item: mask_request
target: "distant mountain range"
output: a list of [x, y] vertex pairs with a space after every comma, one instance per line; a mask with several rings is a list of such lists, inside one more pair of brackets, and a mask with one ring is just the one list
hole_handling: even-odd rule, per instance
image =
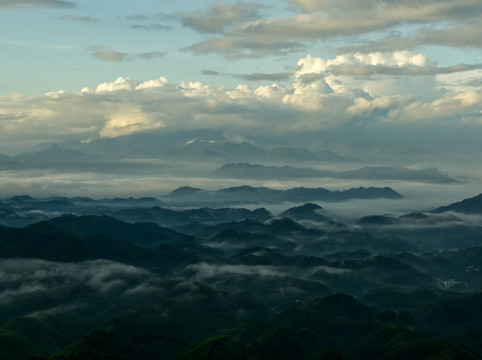
[[89, 155], [79, 151], [69, 150], [54, 144], [48, 148], [40, 151], [27, 152], [14, 156], [10, 157], [0, 154], [0, 170], [31, 169], [69, 169], [67, 170], [78, 169], [93, 168], [107, 162], [105, 158], [100, 156]]
[[[362, 162], [395, 164], [421, 160], [428, 161], [432, 159], [423, 151], [410, 147], [373, 144], [357, 144], [330, 142], [319, 142], [302, 146], [288, 146], [284, 144], [266, 145], [251, 141], [233, 140], [218, 130], [202, 129], [194, 131], [187, 131], [165, 134], [155, 134], [141, 133], [115, 138], [104, 138], [86, 142], [43, 143], [38, 145], [30, 151], [14, 156], [0, 155], [0, 169], [28, 169], [32, 168], [57, 169], [75, 169], [102, 170], [120, 167], [133, 166], [133, 160], [145, 159], [174, 160], [186, 162], [197, 161], [222, 163], [231, 162], [255, 162], [273, 164], [287, 164], [304, 162], [313, 163], [337, 163]], [[116, 161], [125, 161], [119, 165]]]
[[301, 168], [289, 166], [280, 167], [246, 163], [233, 163], [226, 164], [212, 173], [214, 177], [249, 179], [284, 179], [307, 178], [327, 178], [350, 179], [375, 180], [399, 180], [423, 182], [438, 183], [452, 183], [456, 181], [435, 168], [431, 168], [416, 170], [405, 168], [399, 166], [379, 167], [365, 167], [360, 169], [338, 172], [326, 170], [318, 170], [310, 168]]
[[345, 143], [333, 141], [319, 141], [309, 146], [308, 149], [314, 152], [331, 151], [343, 157], [355, 159], [363, 161], [388, 162], [394, 163], [397, 162], [405, 162], [410, 159], [421, 158], [429, 160], [435, 158], [434, 154], [428, 152], [411, 146], [404, 145], [382, 144], [362, 142], [358, 143]]
[[[53, 150], [59, 151], [65, 149], [73, 151], [72, 156], [75, 163], [79, 154], [115, 159], [132, 159], [167, 158], [188, 160], [221, 161], [268, 161], [272, 162], [309, 161], [336, 162], [352, 160], [328, 150], [312, 151], [303, 147], [291, 147], [285, 146], [265, 147], [244, 141], [232, 141], [218, 131], [206, 129], [197, 131], [190, 131], [164, 135], [137, 134], [116, 138], [99, 139], [86, 143], [75, 143], [71, 142], [58, 144], [54, 143], [37, 145], [31, 152], [19, 155], [28, 161], [22, 165], [27, 165], [34, 160], [41, 160], [45, 157], [51, 156]], [[21, 160], [15, 157], [11, 158], [5, 155], [0, 155], [0, 165], [7, 165], [7, 161]]]
[[322, 188], [305, 188], [303, 187], [280, 190], [263, 187], [240, 186], [227, 188], [211, 191], [183, 186], [165, 195], [161, 198], [164, 202], [187, 203], [274, 203], [286, 201], [293, 202], [326, 201], [344, 201], [352, 199], [374, 199], [378, 198], [395, 199], [402, 198], [402, 195], [388, 187], [380, 188], [373, 187], [367, 188], [360, 187], [341, 191], [332, 191]]

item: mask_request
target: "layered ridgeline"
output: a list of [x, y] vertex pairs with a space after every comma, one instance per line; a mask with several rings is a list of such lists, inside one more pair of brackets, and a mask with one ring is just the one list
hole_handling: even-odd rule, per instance
[[[105, 159], [166, 158], [181, 160], [212, 161], [216, 160], [227, 161], [316, 162], [358, 162], [375, 162], [389, 164], [410, 163], [424, 161], [437, 162], [437, 157], [433, 154], [415, 147], [372, 143], [346, 143], [330, 141], [317, 141], [313, 143], [309, 142], [303, 145], [286, 146], [286, 139], [281, 139], [279, 144], [263, 144], [264, 140], [240, 141], [234, 141], [220, 130], [206, 129], [191, 131], [183, 131], [165, 134], [136, 133], [131, 135], [114, 138], [102, 138], [87, 142], [79, 142], [73, 141], [57, 143], [46, 143], [40, 144], [26, 153], [10, 157], [4, 155], [0, 157], [0, 166], [29, 166], [33, 163], [33, 159], [49, 161], [55, 157], [65, 157], [69, 156], [73, 159], [84, 160], [86, 154], [92, 156], [88, 161], [95, 161], [94, 157]], [[85, 154], [80, 158], [80, 153]]]
[[[229, 145], [225, 144], [219, 149], [219, 156], [215, 156], [210, 150], [204, 161], [215, 166], [221, 161], [231, 160], [244, 161], [261, 161], [265, 163], [296, 163], [305, 162], [322, 164], [329, 163], [345, 164], [350, 170], [338, 171], [317, 169], [309, 167], [277, 166], [246, 163], [227, 163], [213, 172], [198, 170], [199, 175], [230, 178], [253, 179], [327, 178], [373, 180], [384, 180], [391, 179], [435, 183], [449, 183], [457, 181], [436, 168], [414, 169], [398, 166], [370, 166], [359, 168], [360, 162], [350, 162], [333, 154], [316, 155], [305, 149], [291, 148], [276, 148], [269, 151], [261, 151], [262, 157], [258, 152], [253, 150], [254, 146], [246, 144]], [[190, 161], [200, 161], [196, 158], [203, 152], [198, 149], [191, 149], [187, 154], [183, 151], [170, 152], [167, 156], [160, 155], [156, 156], [144, 150], [137, 150], [125, 155], [108, 156], [109, 152], [91, 154], [76, 150], [65, 149], [55, 144], [43, 150], [29, 152], [10, 157], [0, 153], [0, 170], [46, 169], [67, 171], [80, 170], [96, 172], [123, 172], [131, 170], [157, 171], [162, 160], [162, 167], [172, 172], [176, 172], [178, 165], [183, 164], [188, 165]], [[169, 160], [179, 160], [169, 165]], [[258, 153], [259, 157], [253, 154]]]
[[[63, 213], [69, 208], [98, 211], [98, 214], [64, 214], [24, 227], [0, 227], [0, 352], [3, 359], [212, 359], [480, 359], [482, 352], [480, 334], [482, 330], [482, 227], [474, 225], [475, 207], [440, 213], [418, 211], [397, 216], [370, 214], [348, 222], [315, 202], [285, 208], [275, 215], [265, 209], [223, 208], [168, 209], [153, 205], [154, 198], [102, 200], [104, 205], [88, 198], [45, 200], [21, 196], [2, 200], [2, 206], [24, 208], [31, 212], [54, 212], [56, 204]], [[466, 204], [475, 203], [480, 196], [460, 202]], [[81, 208], [80, 201], [96, 205]]]
[[[265, 221], [273, 216], [264, 209], [250, 211], [246, 209], [224, 208], [230, 205], [238, 205], [287, 202], [300, 203], [311, 201], [327, 201], [332, 202], [356, 199], [399, 199], [403, 196], [389, 187], [379, 188], [374, 187], [366, 188], [355, 188], [339, 191], [332, 191], [322, 188], [306, 188], [302, 187], [280, 190], [262, 187], [239, 186], [210, 191], [189, 187], [181, 187], [157, 199], [152, 197], [133, 198], [93, 199], [86, 197], [61, 197], [35, 198], [27, 195], [13, 196], [0, 200], [0, 224], [11, 226], [23, 226], [54, 217], [62, 213], [84, 215], [107, 215], [130, 221], [154, 222], [165, 225], [184, 223], [184, 220], [210, 222], [243, 220], [247, 218]], [[224, 209], [203, 209], [180, 211], [168, 207], [181, 204], [187, 206], [220, 206]]]
[[299, 187], [282, 190], [263, 187], [240, 186], [227, 188], [211, 191], [192, 187], [184, 186], [162, 196], [162, 200], [169, 202], [184, 202], [188, 204], [207, 203], [223, 203], [228, 204], [233, 203], [244, 204], [294, 202], [323, 201], [330, 202], [344, 201], [356, 199], [401, 199], [402, 195], [388, 187], [372, 187], [366, 188], [362, 187], [349, 189], [340, 191], [333, 191], [323, 188], [311, 188]]
[[436, 168], [429, 168], [417, 170], [410, 169], [398, 166], [393, 166], [365, 167], [360, 169], [341, 171], [319, 170], [311, 168], [301, 168], [289, 166], [278, 167], [276, 166], [266, 166], [257, 164], [241, 163], [234, 163], [230, 164], [226, 164], [212, 173], [214, 177], [249, 179], [288, 179], [311, 178], [359, 179], [368, 180], [398, 180], [422, 182], [437, 183], [453, 183], [457, 181], [444, 174]]

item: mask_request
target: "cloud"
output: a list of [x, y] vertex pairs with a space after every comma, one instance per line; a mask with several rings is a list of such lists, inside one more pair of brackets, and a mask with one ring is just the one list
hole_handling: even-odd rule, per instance
[[153, 88], [159, 88], [164, 86], [168, 84], [168, 80], [164, 77], [160, 77], [160, 78], [152, 80], [149, 80], [140, 84], [136, 86], [136, 90], [146, 89]]
[[75, 6], [75, 3], [71, 1], [53, 0], [0, 0], [0, 7], [4, 7], [16, 9], [31, 8], [70, 8]]
[[130, 26], [131, 28], [136, 29], [146, 30], [163, 31], [169, 31], [173, 29], [171, 26], [155, 23], [154, 23], [146, 25], [147, 24], [135, 24]]
[[[138, 84], [138, 82], [129, 78], [125, 78], [119, 77], [114, 82], [110, 82], [99, 84], [96, 89], [96, 93], [100, 93], [111, 92], [122, 90], [131, 90], [135, 88]], [[86, 88], [81, 91], [84, 92], [92, 92], [88, 89]]]
[[104, 46], [91, 46], [89, 49], [92, 53], [95, 58], [105, 61], [121, 62], [131, 60], [131, 56], [144, 60], [151, 60], [156, 58], [160, 58], [166, 55], [166, 52], [158, 51], [145, 52], [141, 53], [130, 54], [123, 52], [119, 52], [108, 48]]
[[36, 259], [5, 259], [0, 261], [0, 303], [14, 302], [18, 296], [37, 291], [50, 291], [63, 285], [84, 284], [102, 293], [116, 292], [120, 295], [128, 290], [134, 291], [141, 284], [145, 288], [151, 283], [159, 280], [155, 275], [141, 268], [105, 260], [95, 260], [76, 263], [66, 263], [54, 262]]
[[140, 14], [128, 16], [123, 18], [129, 22], [133, 22], [136, 23], [129, 26], [133, 29], [155, 31], [169, 31], [173, 29], [173, 27], [164, 23], [170, 22], [175, 20], [175, 16], [161, 13], [154, 15], [144, 15]]
[[83, 16], [85, 17], [77, 16], [72, 16], [64, 15], [59, 18], [59, 19], [64, 20], [68, 20], [79, 21], [89, 23], [96, 23], [100, 21], [90, 16]]
[[268, 56], [283, 56], [288, 54], [305, 50], [306, 47], [303, 43], [284, 39], [274, 40], [270, 39], [229, 36], [223, 36], [202, 41], [187, 47], [181, 49], [181, 51], [189, 51], [196, 55], [205, 55], [211, 53], [215, 53], [220, 54], [231, 60], [242, 58], [258, 58]]
[[150, 60], [152, 59], [164, 57], [166, 54], [166, 52], [156, 51], [152, 52], [147, 52], [135, 54], [135, 56], [144, 60]]
[[225, 75], [225, 74], [212, 70], [207, 69], [202, 71], [202, 74], [206, 75], [215, 76], [221, 75]]
[[[253, 88], [243, 82], [232, 88], [218, 87], [196, 81], [170, 83], [163, 77], [142, 82], [124, 77], [76, 92], [54, 91], [40, 97], [27, 97], [15, 95], [0, 98], [0, 142], [3, 148], [32, 146], [39, 142], [50, 141], [57, 142], [65, 140], [86, 141], [102, 137], [115, 137], [140, 132], [168, 132], [206, 128], [220, 129], [235, 135], [248, 137], [252, 134], [289, 134], [342, 128], [349, 125], [373, 131], [378, 127], [407, 128], [414, 124], [436, 132], [441, 128], [454, 129], [472, 128], [477, 129], [481, 126], [482, 94], [480, 83], [482, 76], [481, 66], [462, 64], [440, 68], [423, 54], [410, 51], [403, 52], [349, 53], [329, 58], [324, 58], [307, 55], [299, 60], [293, 74], [280, 73], [268, 74], [239, 74], [208, 71], [204, 74], [235, 77], [248, 81], [267, 81]], [[289, 77], [294, 80], [290, 83], [279, 83]]]
[[180, 20], [183, 25], [203, 33], [218, 33], [222, 31], [227, 27], [231, 25], [242, 21], [251, 20], [259, 17], [259, 11], [264, 8], [264, 6], [256, 3], [249, 3], [241, 1], [233, 4], [226, 3], [218, 0], [210, 5], [207, 11], [196, 10], [189, 13], [184, 13], [180, 15]]
[[224, 73], [212, 70], [207, 69], [202, 71], [202, 74], [206, 75], [215, 76], [226, 76], [240, 79], [244, 81], [286, 81], [292, 76], [292, 72], [268, 73], [256, 73], [246, 74], [228, 73]]
[[234, 77], [237, 77], [242, 80], [247, 81], [284, 81], [288, 80], [291, 76], [292, 74], [288, 72], [281, 72], [279, 73], [262, 73], [242, 74], [238, 74]]
[[196, 281], [205, 281], [211, 278], [216, 278], [221, 276], [236, 275], [242, 275], [266, 277], [279, 277], [287, 275], [287, 271], [281, 268], [272, 266], [260, 266], [238, 265], [222, 265], [216, 264], [216, 265], [204, 263], [199, 263], [197, 264], [189, 265], [182, 271], [188, 274], [192, 273], [193, 275], [192, 279]]
[[[294, 50], [293, 45], [299, 48], [322, 41], [345, 39], [355, 40], [358, 44], [371, 41], [362, 37], [384, 34], [388, 30], [406, 30], [405, 25], [410, 25], [411, 33], [405, 37], [396, 39], [402, 47], [397, 48], [388, 41], [384, 41], [389, 47], [382, 48], [372, 41], [372, 46], [378, 46], [366, 51], [413, 49], [418, 46], [429, 44], [453, 47], [474, 47], [478, 49], [481, 45], [482, 31], [479, 26], [482, 12], [479, 0], [464, 0], [456, 1], [446, 0], [436, 1], [430, 0], [418, 2], [408, 1], [397, 2], [388, 0], [380, 1], [328, 1], [298, 0], [292, 2], [300, 12], [291, 16], [275, 18], [242, 19], [229, 28], [218, 23], [205, 13], [199, 13], [198, 17], [206, 21], [205, 32], [222, 32], [221, 36], [205, 39], [185, 49], [197, 54], [218, 53], [230, 58], [243, 57], [259, 57], [269, 55], [286, 55]], [[200, 31], [204, 28], [199, 25]]]
[[471, 48], [480, 49], [482, 46], [480, 24], [482, 17], [478, 17], [477, 20], [464, 23], [460, 25], [450, 27], [435, 29], [424, 27], [420, 29], [413, 36], [401, 36], [383, 37], [375, 40], [367, 41], [362, 41], [357, 45], [342, 46], [338, 49], [343, 52], [368, 52], [387, 51], [404, 50], [413, 49], [420, 46], [429, 45], [443, 46], [457, 48]]
[[151, 117], [138, 108], [126, 106], [125, 108], [121, 108], [119, 112], [110, 115], [104, 126], [100, 132], [100, 138], [113, 138], [126, 135], [129, 135], [134, 133], [157, 129], [165, 127], [164, 123], [162, 121], [156, 120]]
[[[411, 0], [401, 0], [397, 1], [389, 0], [380, 0], [376, 1], [370, 0], [290, 0], [290, 3], [294, 5], [304, 12], [309, 12], [324, 11], [337, 12], [351, 10], [359, 11], [361, 9], [365, 10], [370, 9], [368, 10], [379, 8], [398, 8], [413, 7], [416, 3], [417, 7], [435, 6], [441, 5], [442, 10], [448, 2], [447, 0], [422, 0], [415, 3]], [[469, 4], [473, 4], [473, 2], [468, 2]]]
[[117, 52], [119, 51], [112, 50], [103, 46], [91, 46], [89, 49], [94, 57], [100, 60], [107, 61], [120, 62], [124, 61], [128, 59], [128, 54], [123, 52]]

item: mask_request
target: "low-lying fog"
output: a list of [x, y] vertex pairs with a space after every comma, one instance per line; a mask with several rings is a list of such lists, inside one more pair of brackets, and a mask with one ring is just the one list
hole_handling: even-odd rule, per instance
[[[453, 167], [448, 174], [453, 176], [464, 171], [467, 181], [450, 184], [440, 184], [420, 183], [396, 180], [352, 180], [321, 178], [312, 178], [281, 180], [257, 180], [210, 178], [205, 175], [209, 170], [209, 165], [198, 164], [179, 166], [170, 172], [161, 167], [159, 172], [151, 171], [147, 173], [137, 172], [133, 174], [105, 172], [73, 172], [42, 170], [20, 170], [0, 171], [0, 198], [24, 194], [36, 197], [63, 196], [71, 197], [80, 196], [87, 196], [92, 198], [139, 197], [149, 196], [158, 198], [181, 186], [188, 186], [211, 190], [244, 185], [282, 189], [300, 187], [315, 188], [322, 187], [332, 191], [361, 187], [389, 187], [403, 195], [404, 199], [392, 200], [383, 199], [377, 200], [352, 200], [348, 202], [317, 202], [327, 211], [344, 219], [354, 219], [371, 214], [388, 214], [399, 215], [410, 212], [428, 210], [474, 196], [482, 192], [482, 169], [464, 169]], [[276, 215], [294, 205], [289, 203], [271, 204], [257, 204], [237, 205], [250, 209], [265, 207], [271, 212]], [[192, 175], [189, 175], [189, 169], [192, 165]]]

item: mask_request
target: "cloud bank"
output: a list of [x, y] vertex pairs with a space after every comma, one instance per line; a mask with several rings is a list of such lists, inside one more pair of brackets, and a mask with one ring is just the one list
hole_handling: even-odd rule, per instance
[[[292, 75], [293, 81], [289, 87], [276, 82], [253, 87], [242, 83], [233, 88], [218, 87], [195, 81], [172, 84], [164, 77], [142, 82], [125, 77], [76, 92], [56, 91], [37, 98], [14, 95], [0, 98], [0, 140], [4, 148], [11, 146], [26, 146], [45, 141], [79, 140], [84, 141], [105, 137], [114, 137], [148, 131], [168, 132], [191, 129], [208, 128], [221, 129], [242, 135], [256, 133], [285, 134], [336, 128], [349, 124], [373, 129], [382, 126], [406, 128], [412, 126], [436, 129], [442, 127], [479, 129], [482, 124], [481, 115], [482, 109], [481, 66], [461, 64], [449, 67], [438, 67], [423, 54], [410, 51], [395, 52], [347, 53], [329, 59], [308, 55], [300, 59]], [[245, 80], [284, 79], [288, 74], [253, 74], [246, 76]]]
[[223, 31], [227, 26], [241, 22], [254, 19], [259, 17], [259, 11], [265, 7], [260, 4], [243, 2], [242, 1], [232, 4], [225, 3], [221, 1], [216, 1], [210, 5], [207, 11], [196, 10], [188, 13], [184, 13], [180, 15], [180, 20], [183, 25], [203, 33], [218, 33]]
[[[365, 0], [356, 1], [349, 0], [335, 1], [293, 0], [289, 2], [294, 13], [286, 16], [270, 17], [261, 17], [257, 12], [250, 16], [245, 16], [246, 10], [255, 11], [242, 2], [231, 5], [216, 1], [207, 12], [196, 11], [182, 16], [181, 23], [201, 33], [220, 34], [216, 37], [209, 37], [184, 49], [198, 55], [213, 53], [220, 54], [232, 59], [246, 57], [260, 57], [268, 55], [282, 55], [302, 49], [311, 44], [343, 38], [356, 40], [357, 45], [350, 51], [413, 50], [422, 45], [436, 45], [460, 48], [478, 48], [482, 47], [480, 23], [482, 19], [482, 8], [478, 0], [467, 0], [453, 1], [449, 0], [401, 1], [383, 0], [379, 1]], [[399, 33], [397, 37], [385, 36], [391, 32]], [[373, 37], [379, 38], [373, 42]]]

